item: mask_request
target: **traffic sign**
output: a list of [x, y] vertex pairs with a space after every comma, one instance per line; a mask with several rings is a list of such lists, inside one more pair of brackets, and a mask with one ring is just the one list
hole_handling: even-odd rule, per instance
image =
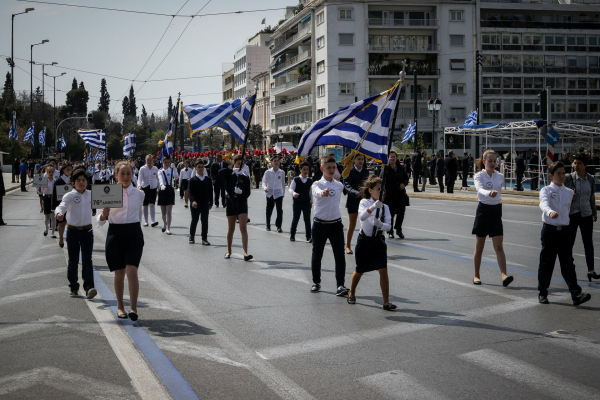
[[545, 136], [546, 142], [550, 145], [554, 146], [555, 145], [559, 142], [560, 138], [560, 136], [558, 132], [551, 127], [549, 127]]

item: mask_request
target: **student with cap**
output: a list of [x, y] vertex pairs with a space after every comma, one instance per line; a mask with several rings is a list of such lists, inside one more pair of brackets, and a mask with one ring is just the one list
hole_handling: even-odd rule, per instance
[[[63, 193], [62, 188], [66, 185], [71, 183], [71, 175], [73, 171], [73, 165], [67, 162], [62, 167], [60, 171], [60, 177], [56, 180], [55, 185], [55, 189], [52, 194], [52, 206], [55, 210], [61, 202], [58, 200], [59, 190], [62, 196]], [[57, 222], [59, 237], [59, 245], [62, 249], [64, 246], [64, 234], [67, 221], [66, 219]]]
[[263, 177], [262, 183], [266, 199], [266, 230], [271, 231], [271, 217], [275, 206], [277, 210], [277, 215], [275, 223], [278, 232], [281, 233], [282, 229], [283, 211], [282, 204], [285, 193], [285, 172], [279, 168], [280, 164], [280, 159], [277, 157], [273, 157], [271, 161], [272, 165], [272, 168], [266, 171]]
[[311, 196], [311, 187], [313, 183], [312, 179], [308, 177], [309, 171], [309, 165], [305, 160], [299, 164], [301, 175], [294, 178], [292, 180], [289, 187], [289, 192], [292, 196], [293, 200], [293, 217], [290, 230], [290, 241], [295, 241], [295, 236], [298, 223], [300, 218], [300, 214], [302, 213], [304, 218], [306, 237], [306, 241], [312, 244], [312, 233], [310, 217], [311, 217], [311, 207], [312, 203]]
[[361, 201], [361, 195], [360, 188], [369, 176], [369, 171], [364, 167], [365, 155], [359, 154], [354, 157], [354, 163], [351, 169], [348, 177], [343, 179], [344, 189], [347, 196], [346, 205], [349, 221], [346, 236], [345, 254], [352, 255], [352, 240], [357, 221], [359, 204]]
[[150, 211], [151, 225], [153, 227], [159, 224], [155, 220], [155, 207], [158, 184], [158, 168], [153, 165], [153, 159], [152, 155], [146, 155], [146, 164], [140, 168], [138, 180], [138, 189], [143, 190], [145, 195], [143, 204], [144, 222], [143, 226], [148, 226], [148, 214]]
[[168, 157], [163, 157], [163, 168], [158, 171], [158, 179], [160, 189], [158, 193], [158, 204], [161, 208], [161, 214], [163, 222], [162, 232], [166, 232], [167, 235], [171, 235], [170, 229], [172, 218], [172, 209], [175, 203], [175, 190], [173, 186], [173, 181], [177, 180], [179, 177], [176, 169], [171, 167], [171, 159]]
[[[180, 200], [185, 198], [185, 202], [184, 207], [188, 209], [188, 185], [189, 181], [192, 177], [194, 169], [190, 168], [190, 163], [187, 159], [183, 162], [184, 166], [179, 172], [179, 182]], [[212, 183], [211, 186], [212, 188]]]
[[[210, 245], [207, 239], [209, 215], [209, 211], [212, 209], [213, 201], [213, 192], [212, 181], [206, 172], [205, 163], [201, 160], [196, 163], [195, 170], [195, 174], [189, 181], [186, 196], [189, 200], [191, 204], [190, 213], [191, 211], [191, 219], [189, 243], [191, 244], [195, 243], [195, 236], [197, 225], [200, 218], [201, 221], [201, 229], [202, 245]], [[184, 169], [181, 170], [183, 174]]]

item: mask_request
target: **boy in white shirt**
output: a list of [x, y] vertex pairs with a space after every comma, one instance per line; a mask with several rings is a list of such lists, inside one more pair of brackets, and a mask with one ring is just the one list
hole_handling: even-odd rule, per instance
[[263, 179], [263, 186], [266, 198], [267, 198], [266, 211], [266, 230], [271, 231], [271, 217], [273, 212], [273, 208], [277, 208], [277, 215], [275, 224], [277, 228], [278, 233], [282, 233], [282, 223], [283, 215], [282, 202], [285, 195], [285, 174], [283, 170], [279, 169], [280, 159], [275, 156], [272, 160], [272, 168], [265, 172]]
[[544, 304], [549, 304], [547, 296], [557, 255], [558, 256], [561, 268], [561, 273], [571, 293], [573, 304], [577, 306], [590, 300], [590, 294], [584, 293], [578, 284], [572, 254], [572, 242], [569, 227], [569, 216], [570, 206], [574, 196], [574, 191], [563, 185], [565, 178], [565, 170], [563, 162], [554, 162], [548, 169], [549, 177], [553, 182], [540, 190], [540, 207], [543, 211], [542, 218], [544, 222], [541, 233], [541, 240], [542, 246], [538, 274], [539, 303]]

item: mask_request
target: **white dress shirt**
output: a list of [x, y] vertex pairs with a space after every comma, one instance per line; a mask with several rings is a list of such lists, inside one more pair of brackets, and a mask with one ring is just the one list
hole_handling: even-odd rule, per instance
[[158, 185], [158, 178], [157, 176], [158, 172], [158, 168], [155, 166], [153, 166], [149, 169], [146, 165], [142, 166], [139, 171], [138, 182], [138, 186], [143, 188], [148, 186], [152, 189], [156, 189]]
[[92, 179], [92, 182], [105, 180], [104, 179], [103, 170], [96, 168], [94, 171]]
[[58, 169], [55, 169], [54, 174], [53, 173], [54, 180], [56, 180], [60, 177], [60, 173]]
[[[108, 220], [109, 224], [126, 224], [140, 222], [141, 219], [142, 207], [145, 195], [143, 191], [137, 189], [132, 184], [127, 188], [123, 188], [123, 207], [110, 209]], [[100, 226], [104, 225], [106, 221], [101, 221], [100, 216], [103, 214], [100, 212], [97, 217], [97, 220]]]
[[92, 223], [91, 191], [86, 190], [83, 194], [74, 189], [63, 196], [61, 203], [55, 210], [55, 214], [66, 214], [66, 219], [68, 224], [74, 226], [81, 227], [93, 224]]
[[[542, 188], [539, 195], [540, 201], [539, 207], [543, 211], [542, 218], [543, 222], [550, 225], [559, 226], [564, 226], [569, 225], [570, 220], [569, 216], [570, 208], [574, 193], [574, 191], [563, 185], [559, 186], [553, 183]], [[558, 217], [555, 219], [550, 218], [550, 213], [554, 211], [558, 213]]]
[[[479, 202], [489, 205], [496, 205], [501, 203], [501, 191], [504, 180], [504, 176], [500, 173], [494, 170], [494, 171], [491, 177], [485, 170], [483, 170], [475, 174], [474, 180]], [[497, 195], [495, 197], [491, 197], [490, 195], [492, 191], [498, 191]]]
[[272, 197], [276, 199], [285, 195], [285, 173], [283, 170], [279, 169], [276, 171], [272, 168], [265, 172], [262, 180], [263, 188], [269, 191], [264, 193], [266, 197]]
[[[296, 184], [295, 179], [292, 179], [290, 184], [289, 187], [289, 193], [293, 196], [295, 193]], [[308, 176], [305, 178], [301, 176], [298, 177], [301, 179], [302, 183], [306, 183]]]
[[[311, 192], [314, 199], [314, 217], [321, 220], [328, 221], [336, 220], [342, 217], [339, 205], [344, 186], [338, 181], [334, 179], [330, 182], [323, 177], [318, 181], [313, 183], [311, 187]], [[325, 197], [322, 196], [322, 191], [328, 188], [330, 189], [329, 196]]]
[[187, 180], [191, 179], [194, 174], [195, 170], [196, 169], [190, 168], [182, 168], [180, 172], [179, 173], [179, 184], [181, 187], [182, 180]]
[[40, 189], [41, 194], [46, 195], [52, 195], [54, 189], [54, 185], [57, 179], [55, 175], [53, 175], [53, 180], [50, 180], [50, 179], [47, 173], [44, 173], [44, 177], [48, 177], [48, 182], [47, 187], [41, 188]]
[[[374, 210], [370, 215], [368, 209], [375, 201], [371, 198], [369, 199], [362, 199], [359, 204], [358, 213], [361, 222], [361, 226], [362, 230], [366, 236], [370, 237], [373, 235], [374, 221], [378, 210]], [[381, 216], [382, 210], [385, 209], [384, 215], [384, 219], [382, 227], [376, 229], [379, 231], [388, 232], [391, 228], [391, 215], [388, 206], [385, 204], [383, 204], [383, 208], [379, 210], [379, 216]]]
[[175, 180], [179, 178], [179, 176], [176, 169], [171, 167], [170, 167], [165, 170], [164, 168], [163, 168], [158, 171], [158, 177], [159, 185], [162, 186], [173, 185], [173, 180]]

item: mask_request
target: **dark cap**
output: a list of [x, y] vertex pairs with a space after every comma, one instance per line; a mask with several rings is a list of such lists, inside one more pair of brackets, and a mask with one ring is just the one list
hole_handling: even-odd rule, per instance
[[578, 151], [580, 152], [584, 152], [585, 148], [584, 150], [584, 147], [579, 147]]

